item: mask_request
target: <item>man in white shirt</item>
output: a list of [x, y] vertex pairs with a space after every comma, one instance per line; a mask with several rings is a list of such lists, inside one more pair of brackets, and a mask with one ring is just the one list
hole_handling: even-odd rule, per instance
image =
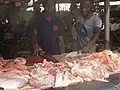
[[74, 46], [76, 46], [76, 50], [83, 50], [81, 51], [86, 53], [93, 52], [95, 51], [95, 44], [99, 36], [101, 31], [102, 21], [98, 15], [93, 14], [92, 9], [93, 5], [91, 1], [87, 0], [86, 1], [82, 1], [82, 3], [80, 5], [80, 14], [82, 15], [77, 16], [76, 21], [72, 29], [72, 35], [74, 40], [76, 40], [76, 43], [74, 43]]

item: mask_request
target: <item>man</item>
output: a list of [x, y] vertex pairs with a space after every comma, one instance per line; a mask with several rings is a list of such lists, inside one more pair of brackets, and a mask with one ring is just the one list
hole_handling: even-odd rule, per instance
[[33, 48], [35, 53], [39, 51], [43, 51], [47, 54], [54, 55], [59, 54], [65, 52], [65, 47], [63, 37], [64, 26], [60, 20], [52, 15], [52, 12], [47, 8], [44, 12], [44, 17], [41, 17], [44, 19], [38, 20], [40, 19], [36, 20], [35, 25], [36, 25], [32, 33]]
[[93, 14], [92, 9], [93, 6], [91, 1], [87, 0], [83, 1], [82, 1], [80, 5], [80, 15], [76, 18], [76, 22], [73, 27], [72, 30], [72, 34], [74, 41], [75, 39], [74, 46], [75, 47], [77, 47], [73, 49], [75, 50], [83, 50], [81, 51], [86, 53], [93, 52], [95, 51], [95, 44], [99, 36], [101, 31], [102, 21], [98, 16]]

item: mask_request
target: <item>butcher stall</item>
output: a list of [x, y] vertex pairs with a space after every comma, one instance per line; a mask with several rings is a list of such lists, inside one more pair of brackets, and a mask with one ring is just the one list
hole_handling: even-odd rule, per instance
[[[103, 50], [105, 51], [95, 53], [87, 54], [85, 54], [74, 52], [67, 54], [56, 55], [48, 58], [36, 56], [24, 58], [20, 57], [18, 57], [14, 59], [4, 60], [1, 56], [0, 61], [0, 90], [113, 90], [113, 88], [117, 88], [114, 90], [119, 90], [119, 86], [120, 80], [119, 82], [120, 72], [120, 55], [111, 51], [107, 50]], [[30, 62], [31, 60], [35, 62]], [[51, 62], [50, 60], [51, 57]]]

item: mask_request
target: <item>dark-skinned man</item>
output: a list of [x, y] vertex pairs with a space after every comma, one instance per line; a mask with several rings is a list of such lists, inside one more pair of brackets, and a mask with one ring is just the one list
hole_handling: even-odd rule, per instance
[[75, 47], [77, 47], [73, 49], [76, 50], [82, 50], [82, 52], [86, 53], [95, 52], [96, 49], [95, 46], [96, 48], [95, 44], [99, 36], [101, 31], [102, 21], [99, 16], [95, 15], [92, 10], [93, 6], [92, 2], [88, 0], [84, 0], [86, 1], [82, 1], [80, 5], [80, 15], [76, 18], [76, 22], [73, 26], [72, 30], [72, 34], [73, 38], [75, 41], [73, 45]]
[[38, 20], [40, 19], [36, 20], [34, 28], [32, 32], [32, 34], [33, 48], [35, 53], [39, 51], [43, 51], [47, 54], [50, 55], [54, 55], [62, 53], [66, 52], [65, 51], [64, 39], [63, 38], [64, 26], [60, 19], [59, 19], [55, 16], [53, 14], [52, 10], [49, 10], [49, 9], [46, 5], [44, 13], [44, 17], [41, 18], [43, 19]]

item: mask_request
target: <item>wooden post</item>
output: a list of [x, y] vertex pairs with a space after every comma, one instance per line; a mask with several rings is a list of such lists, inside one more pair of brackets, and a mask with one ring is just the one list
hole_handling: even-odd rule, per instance
[[35, 0], [33, 0], [33, 11], [35, 11], [35, 6], [34, 3], [35, 5]]
[[55, 15], [56, 12], [56, 8], [55, 10], [56, 6], [55, 8], [56, 3], [55, 0], [48, 0], [48, 3], [49, 11], [52, 11]]
[[110, 0], [105, 0], [104, 4], [105, 2], [104, 6], [105, 4], [105, 48], [109, 50], [110, 48], [110, 29], [109, 25], [110, 15]]

